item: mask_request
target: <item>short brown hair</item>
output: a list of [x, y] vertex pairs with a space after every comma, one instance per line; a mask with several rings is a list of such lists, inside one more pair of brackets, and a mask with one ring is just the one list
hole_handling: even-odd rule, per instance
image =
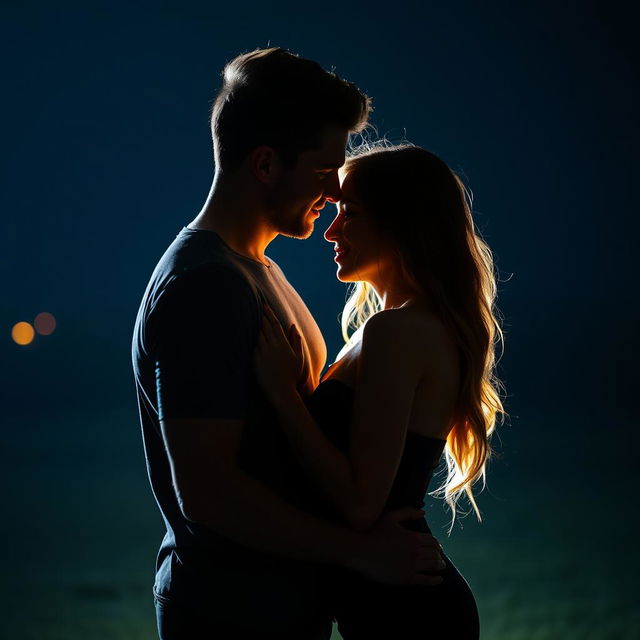
[[212, 107], [211, 124], [216, 163], [222, 171], [235, 171], [242, 163], [251, 150], [262, 145], [270, 146], [277, 150], [286, 166], [293, 166], [302, 151], [316, 147], [320, 131], [330, 125], [340, 126], [351, 132], [360, 132], [366, 126], [372, 101], [353, 84], [324, 69], [316, 62], [302, 58], [281, 48], [257, 49], [239, 56], [228, 63], [223, 70], [223, 83]]

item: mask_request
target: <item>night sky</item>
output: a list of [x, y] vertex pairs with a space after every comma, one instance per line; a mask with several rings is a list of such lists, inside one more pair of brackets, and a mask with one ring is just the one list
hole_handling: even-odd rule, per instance
[[[595, 485], [603, 495], [635, 482], [636, 396], [639, 312], [635, 273], [637, 249], [633, 182], [638, 170], [638, 7], [630, 2], [463, 2], [300, 3], [110, 2], [1, 2], [2, 150], [0, 157], [0, 227], [3, 292], [0, 304], [1, 412], [4, 454], [29, 460], [31, 444], [42, 429], [50, 429], [72, 444], [78, 429], [114, 412], [131, 418], [97, 434], [96, 450], [115, 436], [133, 450], [125, 454], [143, 470], [130, 361], [130, 337], [139, 301], [154, 264], [183, 225], [194, 219], [208, 192], [213, 171], [208, 115], [224, 63], [241, 52], [268, 45], [284, 47], [336, 70], [373, 97], [376, 130], [394, 141], [406, 138], [439, 154], [473, 190], [475, 222], [494, 251], [501, 278], [499, 302], [507, 341], [499, 372], [505, 383], [510, 424], [502, 429], [503, 453], [494, 473], [498, 479], [521, 477], [523, 488], [543, 482], [545, 474]], [[331, 246], [321, 236], [334, 214], [328, 205], [310, 241], [278, 239], [268, 249], [307, 302], [325, 335], [331, 358], [341, 346], [337, 316], [344, 302], [345, 286], [335, 280]], [[31, 321], [41, 310], [55, 314], [57, 330], [25, 347], [13, 343], [10, 330], [17, 321]], [[616, 521], [614, 534], [638, 519], [632, 512], [621, 519], [618, 501], [604, 520]], [[585, 513], [585, 506], [568, 502], [555, 508]], [[485, 502], [487, 514], [510, 508]], [[55, 497], [63, 504], [66, 488]]]

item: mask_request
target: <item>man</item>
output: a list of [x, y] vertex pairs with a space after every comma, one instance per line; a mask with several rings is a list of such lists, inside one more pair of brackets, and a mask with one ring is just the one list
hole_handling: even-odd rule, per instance
[[276, 264], [264, 255], [265, 248], [279, 234], [302, 238], [309, 236], [324, 204], [339, 199], [338, 169], [343, 163], [348, 134], [365, 127], [371, 103], [354, 85], [282, 49], [271, 48], [242, 55], [225, 66], [223, 86], [214, 104], [211, 121], [216, 171], [209, 197], [195, 220], [178, 235], [156, 267], [141, 304], [133, 339], [133, 359], [149, 478], [168, 529], [158, 555], [154, 592], [161, 640], [214, 637], [312, 640], [330, 637], [331, 619], [321, 578], [323, 566], [341, 565], [388, 583], [428, 583], [434, 579], [419, 572], [441, 569], [436, 540], [407, 531], [399, 522], [422, 517], [421, 512], [408, 508], [387, 516], [368, 534], [357, 533], [302, 511], [314, 498], [276, 422], [274, 412], [254, 380], [252, 358], [265, 303], [272, 308], [286, 327], [294, 323], [301, 329], [305, 362], [299, 384], [308, 391], [316, 386], [327, 355], [324, 341], [309, 311]]

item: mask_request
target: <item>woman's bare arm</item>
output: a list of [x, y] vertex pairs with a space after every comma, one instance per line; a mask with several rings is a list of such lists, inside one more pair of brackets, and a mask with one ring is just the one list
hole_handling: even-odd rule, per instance
[[[405, 319], [394, 311], [378, 313], [368, 321], [364, 329], [358, 367], [354, 410], [349, 451], [346, 455], [329, 441], [313, 419], [293, 384], [282, 384], [272, 370], [270, 377], [263, 371], [261, 379], [278, 411], [282, 426], [295, 453], [321, 494], [343, 515], [350, 526], [362, 531], [372, 526], [382, 512], [398, 469], [405, 441], [415, 391], [424, 369], [425, 357], [424, 338], [417, 338], [412, 328], [403, 326]], [[281, 328], [272, 322], [265, 339], [275, 349], [275, 342], [286, 340]], [[285, 370], [288, 366], [282, 360], [277, 371]]]

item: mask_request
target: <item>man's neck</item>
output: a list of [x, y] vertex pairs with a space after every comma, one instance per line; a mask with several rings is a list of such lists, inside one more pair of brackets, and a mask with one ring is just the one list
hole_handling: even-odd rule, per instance
[[244, 186], [233, 180], [223, 180], [216, 176], [206, 201], [196, 218], [189, 224], [189, 228], [215, 231], [230, 248], [243, 256], [268, 264], [263, 251], [278, 234], [267, 224], [265, 215], [256, 201]]

